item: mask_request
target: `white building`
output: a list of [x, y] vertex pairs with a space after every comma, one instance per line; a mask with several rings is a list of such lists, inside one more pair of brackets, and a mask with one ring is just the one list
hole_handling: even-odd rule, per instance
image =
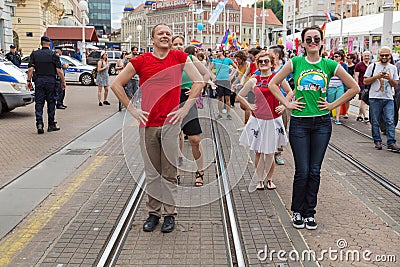
[[11, 17], [13, 16], [14, 11], [14, 7], [16, 7], [18, 3], [15, 3], [11, 0], [0, 0], [0, 49], [4, 49], [6, 52], [9, 50], [9, 46], [14, 43], [13, 42], [13, 36], [12, 21]]

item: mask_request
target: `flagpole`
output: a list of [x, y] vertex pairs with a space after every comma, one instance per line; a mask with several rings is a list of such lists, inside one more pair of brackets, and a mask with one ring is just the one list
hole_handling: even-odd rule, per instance
[[188, 34], [187, 29], [187, 17], [185, 14], [184, 19], [184, 32], [185, 36], [184, 40], [185, 38], [184, 44], [185, 42], [185, 48], [187, 45]]
[[[293, 15], [293, 25], [292, 30], [293, 42], [295, 39], [295, 20], [296, 14], [295, 16], [296, 10], [296, 0], [294, 0]], [[297, 53], [299, 52], [297, 51], [296, 51]]]
[[243, 42], [242, 33], [242, 17], [243, 13], [242, 15], [243, 9], [242, 10], [243, 4], [243, 0], [241, 0], [240, 3], [240, 33], [239, 31], [240, 36], [240, 40], [241, 44]]
[[253, 39], [254, 39], [253, 43], [256, 44], [256, 21], [257, 17], [256, 10], [256, 6], [257, 0], [255, 0], [254, 5], [254, 22], [253, 35]]
[[[213, 46], [213, 24], [210, 24], [210, 29], [211, 43], [210, 43], [212, 51], [214, 49]], [[213, 0], [210, 0], [210, 18], [213, 13]]]
[[287, 29], [287, 11], [288, 13], [287, 6], [287, 5], [284, 0], [283, 3], [284, 3], [283, 6], [283, 26], [282, 37], [283, 45], [286, 46]]
[[265, 30], [265, 15], [264, 0], [262, 0], [262, 17], [261, 15], [262, 21], [262, 27], [261, 32], [262, 30], [261, 39], [262, 37], [261, 43], [261, 47], [264, 48], [265, 46], [264, 42], [265, 36], [264, 34]]

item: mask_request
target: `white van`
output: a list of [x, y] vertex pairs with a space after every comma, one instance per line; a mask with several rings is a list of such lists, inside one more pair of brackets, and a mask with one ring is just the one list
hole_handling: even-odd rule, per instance
[[28, 89], [27, 84], [27, 74], [12, 63], [8, 61], [2, 57], [0, 57], [0, 112], [7, 112], [12, 110], [17, 107], [26, 105], [30, 104], [34, 102], [34, 96], [33, 92]]

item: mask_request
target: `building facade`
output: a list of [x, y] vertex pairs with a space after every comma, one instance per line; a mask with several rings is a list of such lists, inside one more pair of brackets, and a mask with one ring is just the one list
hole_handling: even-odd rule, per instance
[[285, 3], [287, 10], [287, 27], [291, 33], [293, 29], [293, 20], [295, 24], [296, 32], [299, 31], [308, 26], [317, 25], [321, 26], [325, 21], [327, 21], [325, 13], [328, 12], [334, 13], [335, 3], [330, 0], [286, 0]]
[[100, 38], [101, 37], [111, 33], [111, 1], [109, 0], [90, 0], [89, 2], [88, 0], [89, 14], [89, 25], [94, 26]]
[[18, 48], [22, 49], [24, 54], [29, 54], [40, 46], [40, 38], [45, 31], [48, 25], [56, 25], [64, 14], [64, 7], [60, 0], [13, 0], [18, 3], [14, 10], [14, 16], [12, 17], [13, 31], [13, 41]]
[[12, 1], [13, 0], [0, 0], [0, 49], [4, 49], [4, 51], [8, 51], [11, 44], [13, 44], [17, 45], [17, 43], [14, 43], [13, 37], [12, 22], [12, 17], [14, 14], [14, 9], [17, 5], [17, 3]]
[[[208, 23], [213, 9], [217, 5], [219, 1], [209, 1], [176, 0], [172, 1], [161, 1], [149, 6], [141, 5], [134, 9], [130, 5], [126, 5], [121, 23], [121, 42], [125, 43], [125, 47], [132, 45], [138, 46], [140, 34], [141, 45], [142, 49], [151, 47], [151, 31], [154, 26], [160, 23], [165, 23], [170, 26], [174, 35], [182, 35], [186, 37], [185, 41], [188, 45], [192, 39], [202, 42], [204, 47], [216, 47], [220, 45], [225, 31], [229, 28], [231, 33], [235, 33], [238, 40], [252, 44], [255, 42], [252, 33], [254, 17], [253, 12], [248, 12], [248, 8], [243, 7], [242, 26], [242, 39], [240, 28], [240, 8], [234, 0], [228, 0], [224, 12], [222, 12], [214, 25]], [[266, 29], [273, 29], [282, 25], [271, 10], [267, 11], [268, 15], [264, 17], [265, 21]], [[261, 8], [257, 8], [257, 41], [261, 38], [260, 31], [262, 19], [261, 18]], [[141, 32], [138, 31], [138, 25], [142, 25]], [[264, 34], [266, 39], [268, 34]], [[201, 25], [203, 28], [200, 32]]]

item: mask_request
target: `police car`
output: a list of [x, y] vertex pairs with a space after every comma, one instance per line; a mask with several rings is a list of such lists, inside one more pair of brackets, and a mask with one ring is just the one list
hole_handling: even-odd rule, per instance
[[[93, 85], [94, 83], [94, 79], [92, 75], [92, 72], [95, 67], [94, 66], [86, 65], [72, 57], [66, 56], [62, 55], [64, 56], [60, 56], [61, 62], [62, 64], [66, 63], [70, 66], [66, 69], [65, 74], [65, 78], [67, 83], [72, 82], [79, 82], [83, 85]], [[26, 56], [22, 58], [22, 62], [20, 66], [18, 66], [22, 69], [27, 70], [30, 57], [31, 56]]]
[[33, 92], [30, 91], [27, 86], [27, 76], [25, 72], [21, 70], [12, 63], [8, 61], [2, 57], [0, 57], [0, 112], [7, 112], [12, 110], [17, 107], [24, 106], [33, 103], [34, 99]]

